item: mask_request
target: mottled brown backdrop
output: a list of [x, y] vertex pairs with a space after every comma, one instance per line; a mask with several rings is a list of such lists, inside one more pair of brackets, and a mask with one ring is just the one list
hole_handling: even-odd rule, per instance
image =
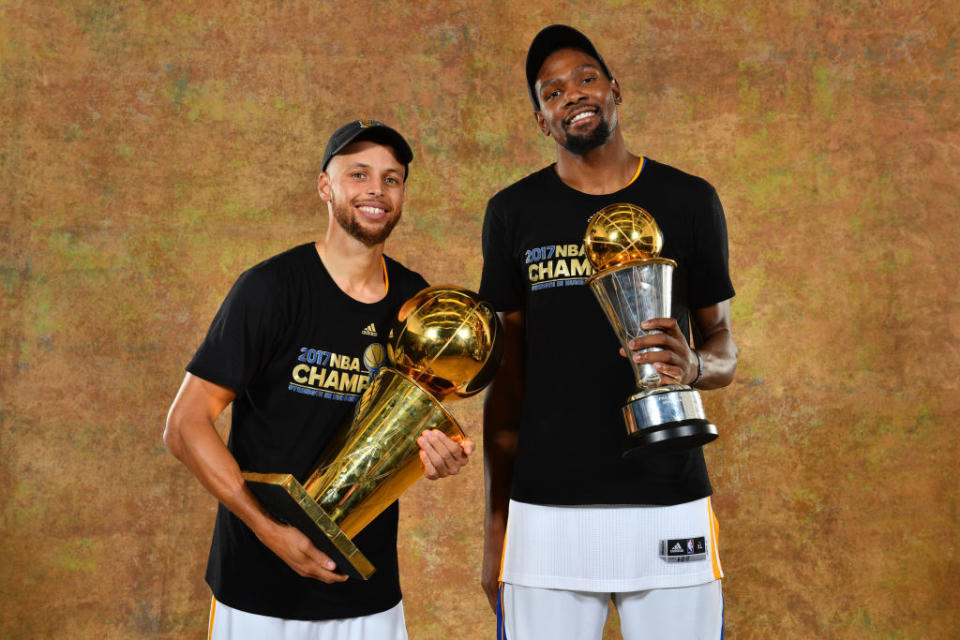
[[[708, 448], [722, 533], [727, 629], [730, 638], [958, 638], [957, 531], [960, 304], [958, 297], [960, 170], [959, 13], [955, 2], [870, 0], [530, 2], [469, 0], [339, 3], [306, 0], [169, 2], [0, 1], [0, 281], [3, 290], [0, 372], [0, 638], [202, 638], [210, 595], [201, 578], [216, 504], [160, 443], [164, 417], [191, 355], [236, 274], [258, 260], [323, 234], [325, 218], [314, 188], [322, 146], [336, 125], [358, 116], [380, 118], [408, 135], [416, 153], [404, 219], [387, 251], [434, 281], [479, 285], [479, 235], [485, 202], [495, 191], [552, 160], [552, 142], [537, 136], [520, 69], [526, 46], [539, 28], [555, 21], [574, 24], [593, 38], [620, 79], [625, 99], [621, 119], [630, 149], [706, 177], [717, 186], [727, 208], [736, 296], [732, 308], [741, 358], [736, 383], [705, 398], [723, 437]], [[402, 500], [401, 571], [412, 639], [492, 638], [495, 623], [478, 586], [483, 492], [479, 454], [462, 478], [417, 486]], [[467, 431], [480, 440], [479, 402], [457, 408]]]

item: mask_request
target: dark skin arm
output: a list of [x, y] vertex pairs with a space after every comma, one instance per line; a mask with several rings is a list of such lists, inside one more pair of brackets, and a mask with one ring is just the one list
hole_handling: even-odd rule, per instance
[[[713, 389], [727, 386], [733, 379], [737, 362], [737, 348], [733, 340], [730, 323], [730, 301], [724, 301], [711, 306], [695, 310], [692, 315], [695, 342], [703, 361], [702, 375], [695, 387], [699, 389]], [[661, 330], [630, 341], [633, 359], [640, 363], [652, 363], [661, 375], [660, 385], [673, 384], [691, 384], [697, 376], [697, 359], [673, 318], [658, 318], [643, 322], [643, 330]], [[662, 351], [638, 353], [648, 347], [661, 347]]]
[[499, 315], [504, 328], [504, 353], [502, 363], [495, 378], [486, 391], [483, 415], [483, 434], [486, 506], [484, 525], [484, 546], [481, 583], [491, 607], [495, 612], [499, 582], [499, 577], [509, 501], [510, 489], [517, 446], [523, 389], [524, 314], [518, 311]]

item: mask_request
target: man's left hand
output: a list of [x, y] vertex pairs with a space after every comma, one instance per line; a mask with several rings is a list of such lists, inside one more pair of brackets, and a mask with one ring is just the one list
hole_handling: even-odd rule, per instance
[[[657, 318], [643, 322], [641, 326], [646, 331], [660, 330], [632, 340], [629, 345], [633, 352], [629, 355], [640, 364], [652, 363], [661, 375], [660, 386], [670, 384], [688, 384], [697, 378], [697, 357], [690, 348], [677, 323], [675, 318]], [[640, 354], [640, 350], [659, 346], [663, 351], [650, 351]]]
[[474, 451], [475, 445], [469, 438], [464, 438], [461, 442], [457, 442], [438, 430], [424, 431], [417, 441], [421, 449], [420, 456], [425, 476], [429, 479], [433, 480], [457, 474], [468, 462], [469, 455]]

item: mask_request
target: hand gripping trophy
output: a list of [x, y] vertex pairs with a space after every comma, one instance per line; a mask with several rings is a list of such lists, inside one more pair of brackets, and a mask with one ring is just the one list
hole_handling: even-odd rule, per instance
[[425, 430], [438, 429], [457, 442], [465, 437], [455, 419], [442, 407], [440, 400], [467, 397], [481, 391], [492, 379], [502, 358], [502, 330], [495, 311], [471, 292], [457, 287], [430, 287], [417, 293], [401, 307], [390, 331], [387, 353], [390, 365], [381, 369], [357, 403], [352, 421], [345, 424], [322, 452], [303, 485], [291, 475], [243, 472], [247, 484], [272, 515], [302, 530], [317, 547], [333, 559], [341, 572], [366, 579], [376, 570], [351, 539], [422, 476], [417, 439]]
[[[641, 328], [641, 323], [649, 319], [667, 317], [671, 315], [672, 275], [677, 262], [659, 256], [663, 242], [662, 233], [651, 214], [634, 204], [618, 203], [603, 208], [590, 219], [584, 240], [587, 256], [596, 273], [587, 281], [613, 327], [626, 353], [630, 353], [629, 340], [649, 334]], [[639, 391], [629, 398], [623, 410], [628, 436], [623, 457], [637, 457], [657, 451], [677, 451], [707, 444], [718, 436], [717, 428], [706, 419], [701, 399], [697, 391], [686, 385], [668, 385], [656, 387], [661, 378], [652, 364], [639, 364], [629, 357]], [[661, 350], [655, 347], [643, 351]]]

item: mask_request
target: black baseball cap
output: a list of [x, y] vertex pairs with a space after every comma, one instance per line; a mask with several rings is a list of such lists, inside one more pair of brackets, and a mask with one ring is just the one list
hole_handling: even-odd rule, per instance
[[362, 119], [352, 121], [342, 126], [333, 133], [326, 146], [323, 157], [321, 171], [325, 171], [332, 157], [338, 154], [348, 145], [357, 141], [368, 140], [385, 144], [393, 148], [396, 158], [405, 167], [404, 182], [409, 174], [409, 164], [413, 158], [413, 153], [409, 145], [400, 133], [388, 126], [378, 121], [370, 119]]
[[539, 100], [535, 90], [537, 76], [546, 58], [559, 49], [568, 48], [578, 49], [595, 58], [599, 63], [603, 71], [609, 79], [614, 79], [605, 62], [589, 39], [582, 33], [575, 29], [565, 25], [555, 24], [542, 29], [533, 40], [528, 51], [526, 61], [526, 75], [530, 97], [536, 111], [540, 110]]

